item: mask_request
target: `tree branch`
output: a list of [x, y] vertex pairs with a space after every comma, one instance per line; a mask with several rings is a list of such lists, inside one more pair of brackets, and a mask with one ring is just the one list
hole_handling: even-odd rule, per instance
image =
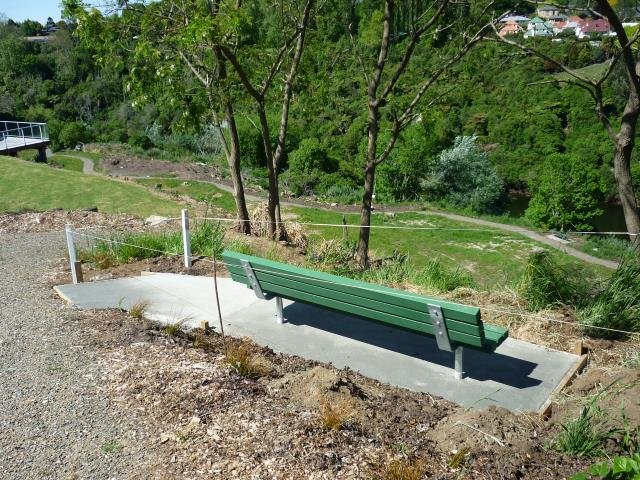
[[288, 123], [289, 113], [289, 109], [292, 93], [292, 88], [293, 82], [297, 74], [302, 55], [304, 48], [305, 36], [309, 21], [311, 9], [313, 5], [313, 0], [307, 0], [304, 8], [302, 20], [300, 27], [293, 58], [288, 74], [285, 80], [280, 124], [276, 149], [274, 153], [273, 161], [276, 172], [279, 167], [280, 160], [284, 152]]
[[449, 3], [449, 0], [444, 0], [440, 6], [428, 22], [413, 33], [410, 41], [406, 48], [402, 59], [379, 98], [383, 101], [389, 95], [406, 69], [409, 63], [416, 45], [423, 35], [440, 17]]
[[254, 87], [245, 71], [242, 66], [239, 62], [235, 54], [227, 47], [223, 45], [219, 45], [220, 48], [225, 57], [231, 63], [235, 70], [238, 74], [243, 85], [247, 91], [258, 103], [262, 104], [264, 101], [264, 95], [260, 92]]

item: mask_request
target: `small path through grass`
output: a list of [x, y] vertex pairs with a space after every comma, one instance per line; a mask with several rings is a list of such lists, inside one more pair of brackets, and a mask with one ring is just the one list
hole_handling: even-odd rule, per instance
[[620, 263], [595, 257], [553, 240], [539, 233], [519, 226], [499, 223], [476, 218], [449, 213], [429, 210], [425, 213], [444, 217], [450, 219], [469, 223], [490, 228], [503, 230], [521, 234], [531, 239], [557, 249], [569, 255], [589, 263], [602, 266], [613, 269], [617, 269]]

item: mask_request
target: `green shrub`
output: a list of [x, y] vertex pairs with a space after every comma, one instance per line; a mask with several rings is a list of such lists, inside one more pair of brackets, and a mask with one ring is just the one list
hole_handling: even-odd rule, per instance
[[433, 165], [428, 178], [423, 181], [423, 187], [429, 199], [434, 200], [444, 200], [458, 207], [469, 207], [479, 213], [498, 213], [503, 209], [506, 197], [505, 187], [503, 182], [493, 169], [485, 152], [477, 146], [475, 136], [456, 137], [452, 149], [442, 151]]
[[460, 287], [470, 287], [474, 286], [474, 281], [470, 274], [459, 268], [453, 269], [449, 269], [438, 260], [429, 260], [425, 266], [425, 268], [416, 275], [413, 280], [416, 285], [430, 289], [434, 289], [441, 292], [448, 292]]
[[57, 139], [57, 147], [62, 148], [74, 148], [77, 144], [85, 142], [89, 139], [85, 126], [77, 122], [71, 122], [64, 124], [58, 134]]
[[593, 465], [586, 471], [573, 475], [569, 480], [586, 480], [590, 478], [597, 478], [605, 480], [640, 480], [640, 452], [629, 456], [618, 456], [609, 461], [598, 463]]
[[[634, 332], [640, 332], [640, 260], [636, 253], [631, 253], [622, 262], [617, 270], [612, 276], [603, 290], [595, 297], [591, 303], [579, 312], [580, 322], [587, 327], [602, 327]], [[621, 336], [617, 333], [593, 328], [587, 328], [587, 333], [592, 336], [609, 338]]]
[[356, 188], [345, 185], [333, 185], [328, 188], [321, 194], [319, 196], [322, 200], [342, 204], [348, 204], [348, 205], [360, 203], [363, 197], [363, 190], [360, 188]]
[[517, 288], [519, 294], [526, 302], [529, 310], [535, 311], [562, 304], [581, 305], [585, 300], [588, 287], [585, 279], [580, 279], [580, 272], [570, 270], [559, 263], [555, 257], [545, 250], [537, 250], [530, 254], [522, 276]]
[[148, 150], [154, 147], [153, 141], [145, 134], [137, 134], [129, 137], [128, 142], [130, 146], [141, 148], [144, 150]]
[[602, 214], [602, 210], [598, 208], [606, 188], [603, 184], [600, 173], [589, 161], [578, 155], [562, 154], [554, 154], [549, 156], [543, 164], [540, 172], [532, 181], [530, 185], [533, 195], [525, 214], [534, 224], [547, 228], [566, 230], [588, 230], [592, 228], [589, 222], [594, 218]]

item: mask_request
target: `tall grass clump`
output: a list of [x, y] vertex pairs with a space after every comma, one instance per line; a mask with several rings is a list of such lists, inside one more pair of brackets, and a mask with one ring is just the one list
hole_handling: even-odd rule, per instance
[[399, 286], [406, 282], [410, 276], [411, 270], [407, 263], [407, 254], [394, 251], [390, 257], [372, 263], [369, 269], [364, 270], [360, 273], [353, 276], [363, 281], [390, 286]]
[[218, 223], [214, 223], [206, 221], [196, 226], [196, 228], [191, 231], [191, 251], [193, 255], [199, 255], [211, 257], [215, 254], [216, 258], [219, 258], [224, 248], [224, 236], [225, 232], [223, 227]]
[[620, 260], [632, 253], [633, 249], [629, 241], [611, 236], [589, 236], [581, 246], [582, 250], [597, 257], [614, 260]]
[[182, 241], [180, 232], [174, 232], [172, 233], [147, 233], [125, 234], [120, 236], [114, 237], [110, 240], [99, 240], [89, 252], [84, 252], [81, 256], [82, 260], [94, 261], [98, 266], [103, 265], [110, 266], [114, 264], [122, 264], [161, 256], [164, 252], [168, 252], [172, 254], [179, 255], [182, 251]]
[[[109, 268], [115, 265], [129, 263], [135, 261], [159, 257], [166, 254], [173, 255], [181, 255], [183, 251], [183, 243], [181, 231], [173, 232], [134, 233], [114, 236], [110, 239], [98, 240], [91, 249], [79, 251], [79, 256], [82, 261], [95, 263], [98, 268]], [[224, 238], [224, 229], [220, 224], [205, 222], [196, 226], [191, 232], [191, 249], [192, 255], [212, 256], [214, 254], [219, 257], [225, 247]], [[237, 246], [242, 247], [238, 242]]]
[[600, 409], [591, 403], [583, 407], [579, 417], [568, 421], [561, 425], [562, 430], [556, 438], [554, 446], [558, 451], [579, 456], [588, 457], [593, 457], [602, 455], [604, 445], [611, 436], [611, 432], [604, 428]]
[[356, 242], [346, 239], [340, 240], [332, 239], [312, 244], [308, 250], [307, 259], [313, 266], [334, 274], [347, 276], [354, 271], [354, 263], [357, 247]]
[[580, 305], [584, 302], [587, 295], [587, 283], [579, 277], [580, 272], [574, 272], [560, 264], [557, 259], [546, 250], [537, 250], [530, 254], [523, 274], [517, 288], [519, 294], [527, 303], [528, 310], [535, 311], [563, 304], [572, 305]]
[[474, 287], [474, 281], [471, 275], [460, 268], [452, 269], [448, 268], [439, 260], [429, 260], [422, 271], [418, 272], [412, 280], [417, 285], [431, 290], [435, 290], [441, 292], [449, 292], [461, 287]]
[[633, 332], [640, 332], [640, 258], [635, 254], [629, 254], [622, 262], [617, 270], [609, 280], [604, 289], [593, 299], [591, 303], [579, 312], [580, 323], [586, 327], [588, 335], [608, 338], [621, 336], [619, 333], [589, 327], [602, 327]]

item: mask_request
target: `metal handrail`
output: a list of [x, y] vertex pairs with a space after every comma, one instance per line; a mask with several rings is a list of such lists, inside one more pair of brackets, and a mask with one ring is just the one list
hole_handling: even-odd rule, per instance
[[[22, 140], [22, 146], [27, 146], [29, 140], [35, 140], [48, 141], [49, 137], [46, 123], [34, 122], [2, 121], [0, 119], [0, 150], [8, 150], [8, 140], [9, 138]], [[15, 128], [10, 128], [15, 126]]]

